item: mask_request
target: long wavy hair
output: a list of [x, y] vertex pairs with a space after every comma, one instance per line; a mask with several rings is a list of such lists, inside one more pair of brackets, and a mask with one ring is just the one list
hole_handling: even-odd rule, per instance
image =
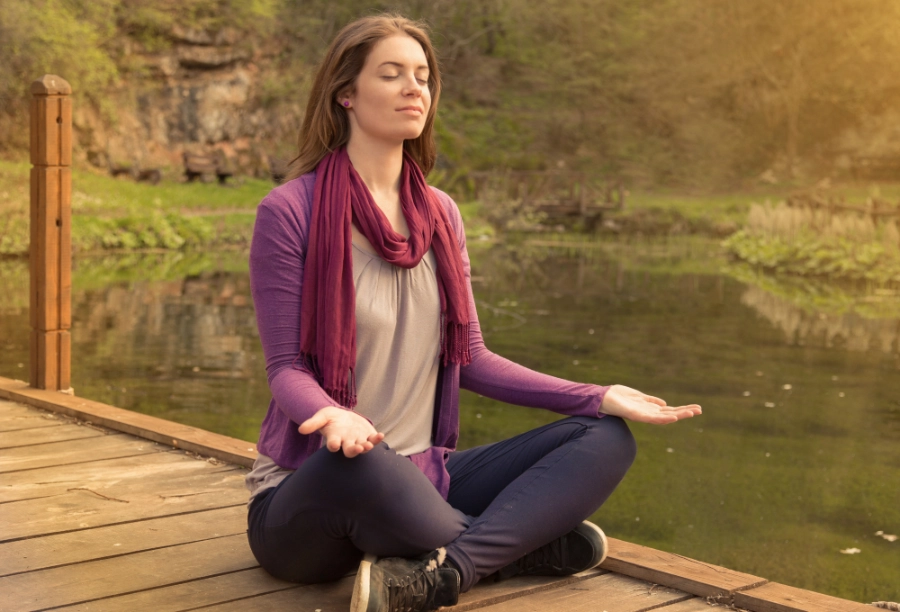
[[434, 122], [441, 90], [441, 82], [438, 61], [424, 23], [411, 20], [396, 14], [383, 14], [361, 18], [345, 26], [334, 39], [317, 71], [310, 94], [302, 127], [298, 138], [299, 152], [289, 165], [285, 180], [290, 180], [312, 171], [327, 154], [348, 142], [350, 135], [350, 123], [346, 109], [338, 103], [337, 95], [346, 91], [355, 91], [355, 83], [372, 48], [382, 39], [396, 35], [407, 35], [419, 42], [426, 56], [429, 69], [428, 85], [432, 100], [422, 133], [416, 138], [403, 141], [404, 150], [411, 155], [425, 175], [434, 167], [437, 151], [434, 136]]

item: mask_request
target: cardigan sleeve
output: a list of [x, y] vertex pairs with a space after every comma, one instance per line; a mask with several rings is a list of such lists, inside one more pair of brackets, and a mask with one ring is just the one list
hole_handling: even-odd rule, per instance
[[462, 218], [457, 206], [447, 194], [437, 191], [445, 205], [457, 235], [465, 273], [469, 303], [469, 347], [471, 358], [470, 364], [460, 368], [460, 387], [493, 399], [522, 406], [540, 408], [571, 416], [604, 416], [599, 410], [608, 387], [585, 383], [574, 382], [537, 372], [491, 352], [485, 345], [481, 331], [471, 284], [471, 266], [467, 251]]
[[339, 406], [318, 383], [311, 373], [294, 365], [300, 346], [300, 317], [302, 288], [309, 217], [307, 207], [296, 205], [294, 194], [303, 198], [306, 194], [302, 185], [296, 184], [295, 190], [285, 193], [286, 184], [274, 190], [259, 204], [250, 250], [250, 282], [260, 338], [265, 357], [268, 383], [277, 407], [294, 423], [301, 423], [326, 406]]

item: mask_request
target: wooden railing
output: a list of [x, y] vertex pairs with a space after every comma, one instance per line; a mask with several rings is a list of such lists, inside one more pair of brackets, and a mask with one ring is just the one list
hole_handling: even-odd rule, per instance
[[71, 379], [71, 340], [69, 331], [71, 324], [71, 173], [72, 121], [71, 88], [68, 82], [56, 75], [46, 75], [31, 84], [31, 121], [30, 236], [30, 386], [40, 389], [69, 391]]

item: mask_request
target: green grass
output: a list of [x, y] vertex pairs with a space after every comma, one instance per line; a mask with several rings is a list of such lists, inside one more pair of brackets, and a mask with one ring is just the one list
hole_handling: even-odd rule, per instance
[[[176, 249], [249, 244], [257, 204], [273, 187], [270, 181], [243, 177], [228, 185], [164, 181], [155, 186], [107, 176], [96, 172], [75, 167], [72, 178], [73, 248], [78, 251], [92, 251], [114, 249]], [[0, 254], [22, 254], [28, 249], [29, 176], [30, 164], [26, 161], [0, 160]]]
[[[665, 191], [633, 191], [627, 196], [623, 214], [630, 215], [641, 213], [656, 213], [660, 215], [677, 215], [690, 222], [701, 225], [726, 227], [731, 226], [736, 230], [745, 224], [752, 204], [768, 201], [776, 202], [785, 199], [795, 191], [803, 191], [799, 186], [761, 186], [755, 189], [733, 193], [718, 193], [688, 194]], [[891, 201], [900, 201], [900, 184], [875, 185], [863, 184], [839, 184], [824, 193], [829, 196], [843, 197], [849, 202], [863, 202], [868, 197], [874, 194]]]
[[[247, 245], [251, 235], [256, 206], [273, 186], [271, 181], [242, 177], [226, 187], [211, 184], [164, 181], [155, 186], [110, 177], [95, 170], [76, 166], [73, 170], [73, 245], [76, 250], [91, 251], [114, 249], [186, 249], [200, 247]], [[761, 186], [755, 189], [739, 193], [687, 194], [663, 190], [655, 191], [642, 190], [628, 193], [624, 210], [608, 216], [623, 227], [624, 233], [660, 234], [694, 234], [723, 237], [745, 226], [751, 205], [756, 202], [781, 200], [792, 192], [789, 186]], [[0, 254], [21, 254], [27, 252], [30, 163], [26, 160], [0, 160]], [[496, 231], [487, 220], [486, 204], [460, 201], [459, 206], [466, 225], [466, 233], [471, 241], [496, 238]], [[874, 191], [870, 185], [840, 185], [831, 190], [832, 195], [845, 197], [849, 202], [862, 201]], [[880, 186], [879, 195], [889, 200], [900, 199], [899, 185]]]

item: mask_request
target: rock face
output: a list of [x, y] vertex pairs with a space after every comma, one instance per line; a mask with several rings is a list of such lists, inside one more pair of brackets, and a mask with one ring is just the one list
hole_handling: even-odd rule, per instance
[[268, 158], [288, 146], [284, 139], [292, 143], [296, 135], [275, 134], [273, 126], [285, 124], [285, 116], [275, 117], [276, 110], [263, 108], [256, 102], [260, 60], [259, 41], [241, 40], [238, 32], [228, 29], [215, 33], [176, 27], [171, 32], [171, 45], [165, 52], [147, 53], [135, 46], [125, 51], [129, 66], [139, 66], [130, 73], [142, 75], [126, 77], [113, 97], [114, 110], [110, 113], [98, 110], [86, 104], [76, 104], [74, 123], [83, 156], [92, 164], [102, 168], [124, 166], [141, 169], [161, 168], [171, 179], [183, 174], [182, 156], [185, 151], [201, 154], [224, 154], [239, 174], [265, 176], [269, 175]]

